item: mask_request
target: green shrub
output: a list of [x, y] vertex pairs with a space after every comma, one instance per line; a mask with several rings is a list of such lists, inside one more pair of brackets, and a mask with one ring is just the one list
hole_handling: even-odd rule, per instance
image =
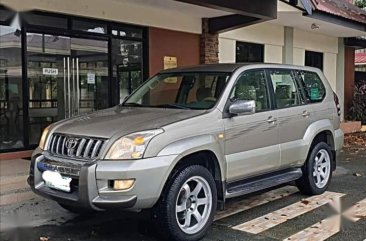
[[357, 7], [362, 8], [362, 9], [366, 7], [366, 0], [356, 0], [354, 3]]
[[361, 124], [366, 124], [366, 80], [362, 81], [357, 82], [359, 83], [355, 83], [355, 85], [353, 99], [351, 107], [349, 110], [349, 114], [348, 119], [351, 120], [360, 121], [363, 123]]

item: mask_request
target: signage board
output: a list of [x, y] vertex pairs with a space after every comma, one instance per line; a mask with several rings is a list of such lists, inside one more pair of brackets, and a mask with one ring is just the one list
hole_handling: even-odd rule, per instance
[[178, 67], [177, 66], [177, 57], [164, 56], [164, 69], [169, 69]]
[[95, 73], [87, 73], [87, 83], [90, 84], [95, 84]]
[[58, 69], [56, 68], [43, 68], [42, 71], [43, 75], [50, 76], [57, 76], [58, 74]]

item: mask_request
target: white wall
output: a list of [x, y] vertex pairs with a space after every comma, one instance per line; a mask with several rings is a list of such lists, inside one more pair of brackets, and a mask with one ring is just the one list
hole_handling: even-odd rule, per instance
[[150, 6], [141, 4], [136, 4], [122, 0], [115, 1], [111, 0], [30, 0], [1, 0], [1, 3], [19, 11], [36, 9], [55, 12], [75, 15], [109, 20], [140, 25], [156, 27], [180, 31], [195, 33], [201, 33], [202, 30], [201, 25], [202, 21], [200, 17], [196, 16], [191, 16], [187, 13], [176, 11], [165, 11], [159, 7], [154, 8]]
[[[263, 23], [223, 33], [219, 35], [219, 61], [222, 63], [226, 63], [235, 62], [235, 51], [236, 41], [240, 41], [263, 44], [265, 45], [265, 52], [264, 61], [268, 63], [283, 63], [284, 32], [284, 27], [279, 25]], [[335, 91], [337, 87], [337, 65], [338, 43], [338, 38], [301, 30], [297, 29], [294, 29], [293, 36], [293, 64], [303, 66], [305, 63], [305, 50], [320, 52], [324, 53], [324, 73]]]
[[317, 33], [294, 29], [294, 38], [293, 42], [294, 46], [294, 52], [293, 52], [295, 65], [305, 65], [305, 52], [306, 50], [319, 52], [323, 52], [323, 71], [325, 75], [330, 83], [333, 89], [336, 90], [337, 74], [337, 65], [338, 43], [338, 38], [324, 35]]
[[266, 23], [262, 23], [239, 29], [231, 31], [226, 32], [219, 35], [219, 61], [222, 63], [230, 63], [235, 62], [235, 51], [236, 41], [250, 42], [253, 43], [264, 44], [265, 48], [265, 54], [264, 58], [265, 62], [278, 63], [282, 63], [282, 50], [284, 43], [284, 28], [279, 25], [270, 24]]

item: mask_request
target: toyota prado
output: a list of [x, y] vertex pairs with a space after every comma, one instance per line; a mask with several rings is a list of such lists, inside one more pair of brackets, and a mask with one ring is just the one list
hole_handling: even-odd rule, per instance
[[163, 231], [164, 237], [170, 240], [199, 240], [204, 236], [213, 220], [215, 211], [225, 209], [225, 200], [294, 181], [302, 193], [310, 195], [321, 194], [327, 189], [336, 166], [336, 157], [343, 144], [343, 133], [340, 129], [340, 108], [337, 97], [321, 71], [315, 68], [294, 66], [265, 64], [216, 64], [166, 70], [149, 79], [119, 105], [112, 108], [60, 121], [51, 125], [44, 130], [38, 147], [33, 153], [30, 174], [28, 181], [35, 193], [54, 200], [66, 209], [71, 211], [121, 209], [135, 211], [150, 209], [156, 222]]

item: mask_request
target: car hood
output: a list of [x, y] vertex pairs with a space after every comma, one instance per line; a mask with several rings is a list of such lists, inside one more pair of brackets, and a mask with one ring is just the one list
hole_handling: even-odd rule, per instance
[[154, 108], [132, 107], [124, 107], [119, 106], [83, 115], [56, 123], [52, 129], [53, 132], [66, 134], [106, 138], [110, 138], [117, 134], [124, 135], [135, 132], [145, 130], [160, 128], [166, 125], [202, 114], [206, 112], [201, 110], [186, 110], [176, 109]]

